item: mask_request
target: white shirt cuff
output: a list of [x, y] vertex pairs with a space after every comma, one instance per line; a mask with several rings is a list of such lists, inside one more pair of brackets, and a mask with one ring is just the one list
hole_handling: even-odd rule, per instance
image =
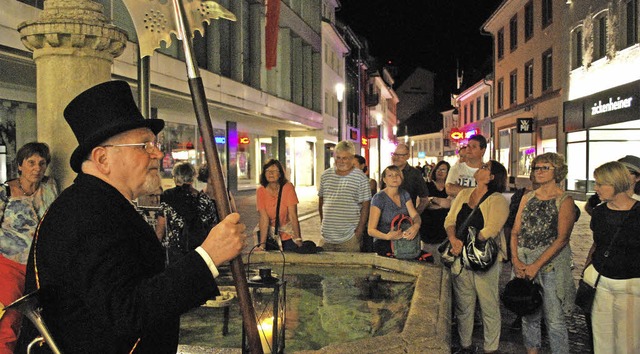
[[219, 272], [216, 267], [211, 258], [208, 254], [203, 248], [199, 246], [195, 250], [203, 259], [211, 272], [212, 276], [216, 279], [219, 274]]

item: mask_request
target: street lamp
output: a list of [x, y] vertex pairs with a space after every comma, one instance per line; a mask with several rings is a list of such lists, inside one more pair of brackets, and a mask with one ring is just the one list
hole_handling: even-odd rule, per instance
[[381, 163], [381, 153], [382, 131], [382, 114], [378, 111], [375, 116], [377, 125], [378, 127], [378, 162], [378, 179], [381, 179], [381, 170], [382, 172]]
[[342, 131], [342, 103], [344, 99], [345, 87], [343, 83], [339, 83], [335, 85], [335, 90], [338, 103], [338, 141], [341, 141], [343, 136]]

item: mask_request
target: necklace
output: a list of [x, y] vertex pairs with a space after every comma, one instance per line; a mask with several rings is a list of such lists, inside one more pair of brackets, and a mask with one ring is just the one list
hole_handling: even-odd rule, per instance
[[20, 180], [20, 178], [18, 178], [18, 187], [22, 193], [26, 196], [31, 196], [36, 192], [39, 187], [39, 186], [36, 187], [33, 192], [29, 193], [24, 190], [22, 186]]

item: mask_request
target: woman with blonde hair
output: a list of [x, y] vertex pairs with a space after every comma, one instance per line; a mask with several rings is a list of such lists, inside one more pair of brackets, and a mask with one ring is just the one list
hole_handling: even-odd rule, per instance
[[637, 259], [640, 255], [640, 208], [638, 202], [631, 197], [632, 185], [629, 178], [629, 171], [622, 163], [613, 161], [604, 164], [594, 170], [595, 190], [603, 203], [593, 209], [590, 227], [593, 232], [593, 244], [589, 252], [583, 278], [585, 282], [596, 287], [595, 298], [591, 314], [593, 330], [593, 344], [595, 353], [640, 353], [640, 263]]
[[573, 199], [561, 188], [560, 184], [566, 177], [568, 170], [562, 155], [554, 153], [545, 153], [534, 158], [532, 162], [533, 182], [539, 187], [522, 197], [511, 233], [511, 250], [513, 269], [516, 277], [532, 280], [542, 285], [543, 307], [531, 315], [522, 316], [522, 332], [527, 353], [537, 353], [541, 346], [541, 331], [540, 323], [543, 316], [548, 330], [550, 346], [553, 353], [569, 353], [568, 333], [565, 317], [574, 307], [575, 289], [571, 272], [571, 251], [569, 245], [569, 238], [576, 219]]

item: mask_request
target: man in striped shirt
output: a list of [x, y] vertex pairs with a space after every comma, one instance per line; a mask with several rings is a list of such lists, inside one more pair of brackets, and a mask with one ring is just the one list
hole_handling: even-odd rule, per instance
[[324, 242], [323, 247], [325, 251], [350, 252], [359, 252], [369, 213], [371, 195], [368, 178], [361, 170], [354, 168], [353, 161], [355, 150], [353, 143], [346, 141], [341, 141], [336, 146], [334, 153], [335, 165], [324, 171], [320, 179], [319, 200], [319, 212], [322, 223], [321, 232]]

